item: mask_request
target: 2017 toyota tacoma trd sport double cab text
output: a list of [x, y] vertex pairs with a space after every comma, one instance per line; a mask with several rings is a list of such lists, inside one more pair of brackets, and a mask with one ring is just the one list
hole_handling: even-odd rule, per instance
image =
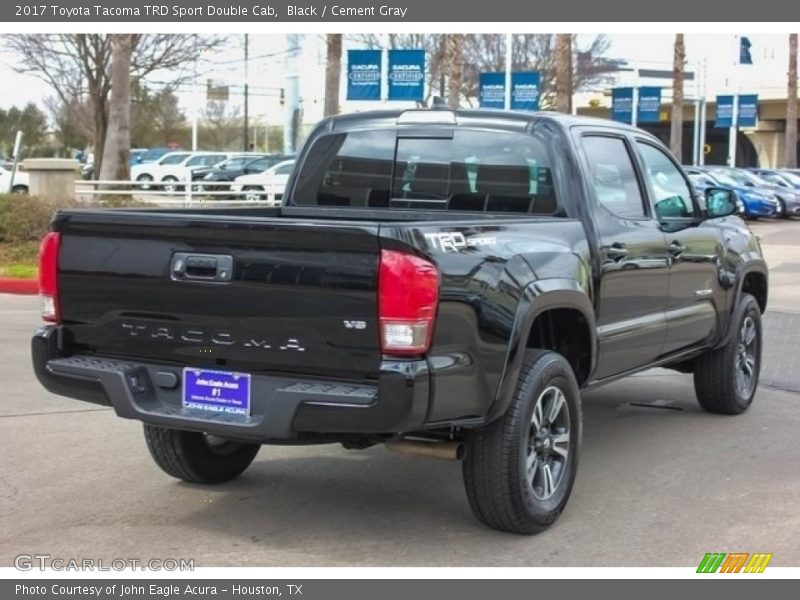
[[767, 300], [767, 270], [758, 242], [736, 214], [736, 203], [729, 190], [710, 188], [700, 198], [677, 163], [658, 140], [641, 130], [611, 122], [553, 114], [423, 109], [354, 114], [325, 119], [312, 132], [299, 157], [281, 208], [59, 210], [42, 245], [40, 272], [45, 325], [31, 340], [37, 378], [51, 392], [112, 407], [118, 416], [143, 421], [145, 441], [156, 463], [168, 474], [190, 482], [219, 483], [237, 476], [252, 462], [262, 444], [338, 443], [355, 450], [379, 444], [404, 452], [462, 459], [466, 494], [476, 518], [493, 528], [532, 534], [552, 524], [564, 508], [573, 486], [581, 444], [581, 391], [657, 365], [693, 374], [698, 403], [710, 413], [735, 414], [745, 411], [753, 399], [759, 376], [763, 311]]

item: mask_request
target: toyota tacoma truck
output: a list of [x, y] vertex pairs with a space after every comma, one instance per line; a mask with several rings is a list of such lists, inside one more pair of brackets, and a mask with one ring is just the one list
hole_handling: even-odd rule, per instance
[[758, 384], [768, 274], [758, 241], [739, 217], [731, 190], [712, 187], [697, 195], [678, 163], [658, 140], [642, 130], [613, 122], [548, 113], [419, 109], [339, 115], [319, 122], [303, 147], [280, 207], [58, 210], [40, 252], [40, 292], [45, 325], [32, 338], [32, 360], [38, 380], [53, 393], [112, 407], [118, 416], [144, 422], [144, 439], [156, 464], [169, 475], [203, 485], [228, 481], [246, 470], [262, 445], [338, 443], [351, 450], [382, 444], [399, 452], [461, 460], [467, 498], [476, 518], [492, 528], [524, 534], [540, 532], [559, 518], [573, 487], [581, 446], [581, 391], [657, 366], [692, 374], [698, 402], [708, 412], [731, 415], [747, 410]]

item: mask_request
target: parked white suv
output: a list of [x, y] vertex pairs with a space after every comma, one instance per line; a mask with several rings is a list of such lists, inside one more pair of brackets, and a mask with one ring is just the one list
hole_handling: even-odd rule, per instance
[[29, 191], [29, 174], [26, 172], [17, 171], [14, 177], [13, 186], [11, 181], [12, 177], [12, 171], [11, 167], [0, 165], [0, 193], [14, 193], [27, 194]]
[[150, 189], [150, 182], [163, 182], [164, 186], [153, 186], [167, 192], [177, 191], [181, 182], [191, 181], [191, 173], [193, 169], [215, 165], [231, 157], [235, 153], [221, 152], [197, 152], [175, 151], [166, 154], [158, 160], [150, 163], [138, 164], [131, 167], [131, 180], [139, 182], [142, 189]]
[[243, 194], [247, 201], [269, 200], [274, 204], [280, 204], [286, 185], [295, 165], [295, 160], [285, 160], [259, 173], [243, 175], [236, 178], [230, 189], [234, 194]]

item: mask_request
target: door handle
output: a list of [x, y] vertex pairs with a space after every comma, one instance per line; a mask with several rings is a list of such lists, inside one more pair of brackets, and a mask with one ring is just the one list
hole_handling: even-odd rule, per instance
[[619, 242], [615, 242], [605, 249], [606, 256], [611, 260], [618, 261], [624, 258], [628, 255], [628, 250], [624, 243]]
[[674, 241], [669, 244], [668, 249], [670, 255], [675, 256], [679, 256], [686, 250], [685, 246], [675, 239]]
[[233, 257], [229, 255], [219, 255], [184, 253], [175, 253], [172, 258], [171, 265], [171, 278], [176, 281], [195, 281], [216, 283], [231, 282], [233, 272]]

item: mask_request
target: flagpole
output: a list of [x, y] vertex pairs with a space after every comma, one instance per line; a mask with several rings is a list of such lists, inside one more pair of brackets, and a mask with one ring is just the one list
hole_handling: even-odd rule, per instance
[[507, 33], [506, 38], [505, 68], [504, 101], [504, 110], [511, 110], [512, 98], [512, 86], [511, 82], [512, 78], [513, 58], [513, 33]]
[[740, 51], [740, 43], [738, 35], [734, 35], [734, 62], [730, 81], [733, 94], [733, 99], [731, 121], [731, 125], [729, 129], [729, 135], [728, 156], [727, 163], [729, 167], [736, 167], [736, 153], [738, 126], [738, 106], [739, 102], [738, 93], [738, 81], [737, 72], [738, 60], [737, 55]]

